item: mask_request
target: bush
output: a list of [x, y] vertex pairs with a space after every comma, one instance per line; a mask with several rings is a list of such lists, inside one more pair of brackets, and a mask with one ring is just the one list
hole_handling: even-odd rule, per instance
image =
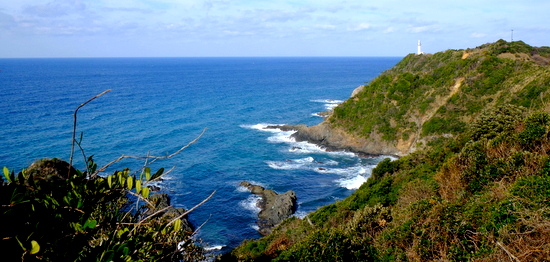
[[[148, 215], [147, 209], [155, 209], [156, 203], [151, 202], [147, 183], [161, 177], [163, 170], [151, 175], [148, 168], [139, 177], [131, 176], [128, 170], [118, 171], [104, 178], [86, 172], [62, 170], [53, 176], [50, 170], [53, 160], [44, 160], [42, 166], [49, 166], [46, 172], [34, 169], [28, 173], [24, 170], [17, 175], [4, 168], [4, 174], [7, 181], [0, 185], [0, 217], [4, 227], [0, 232], [0, 252], [6, 261], [24, 260], [29, 261], [130, 261], [152, 261], [194, 260], [202, 257], [202, 249], [195, 246], [190, 238], [192, 232], [179, 217], [170, 218]], [[90, 157], [88, 170], [95, 171], [95, 164]], [[128, 194], [136, 195], [138, 202], [129, 201]]]
[[550, 115], [546, 113], [534, 113], [529, 116], [525, 122], [525, 128], [519, 135], [519, 139], [521, 144], [525, 147], [532, 147], [541, 144], [542, 140], [547, 137], [547, 128], [550, 123]]
[[483, 112], [470, 127], [469, 134], [471, 139], [476, 141], [482, 139], [482, 138], [491, 139], [502, 133], [505, 133], [513, 131], [518, 121], [522, 119], [523, 112], [524, 108], [511, 105], [504, 105], [489, 109]]

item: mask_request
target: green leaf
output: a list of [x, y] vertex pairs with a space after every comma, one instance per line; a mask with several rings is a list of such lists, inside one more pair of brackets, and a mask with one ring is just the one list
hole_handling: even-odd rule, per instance
[[133, 188], [133, 184], [134, 178], [132, 177], [127, 177], [127, 186], [128, 190], [131, 190]]
[[144, 198], [148, 198], [150, 192], [149, 187], [144, 187], [141, 192], [141, 194]]
[[12, 183], [12, 181], [9, 170], [7, 167], [3, 167], [3, 171], [4, 175], [9, 183]]
[[109, 188], [112, 188], [112, 177], [114, 176], [110, 175], [107, 177], [107, 180]]
[[83, 229], [90, 228], [92, 229], [96, 227], [97, 223], [97, 220], [89, 219], [88, 219], [83, 226]]
[[119, 179], [119, 184], [123, 186], [124, 184], [124, 173], [120, 171], [118, 173], [117, 171], [118, 181]]
[[33, 240], [31, 242], [31, 247], [30, 254], [35, 254], [39, 252], [40, 250], [40, 246], [37, 241]]
[[146, 181], [149, 181], [151, 177], [150, 167], [147, 167], [144, 169]]
[[156, 179], [162, 175], [164, 171], [164, 168], [160, 168], [151, 178], [151, 179], [147, 181], [151, 181]]
[[181, 221], [182, 223], [181, 219], [176, 219], [174, 222], [174, 232], [176, 232], [180, 230], [181, 228]]
[[140, 180], [136, 180], [136, 193], [139, 194], [142, 188], [142, 181]]

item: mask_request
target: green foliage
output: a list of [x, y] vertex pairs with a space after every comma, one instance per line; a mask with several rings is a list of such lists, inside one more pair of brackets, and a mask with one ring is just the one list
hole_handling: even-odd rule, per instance
[[357, 241], [351, 236], [338, 229], [330, 229], [328, 230], [320, 230], [312, 233], [303, 241], [296, 245], [291, 249], [282, 253], [275, 261], [373, 261], [376, 255], [375, 250], [369, 242]]
[[[8, 182], [0, 184], [0, 218], [4, 226], [0, 233], [0, 251], [6, 261], [24, 260], [29, 261], [158, 261], [186, 260], [200, 258], [202, 253], [189, 238], [191, 233], [183, 230], [179, 218], [172, 223], [160, 217], [148, 217], [145, 212], [147, 208], [154, 208], [143, 204], [136, 210], [136, 204], [148, 201], [149, 190], [147, 185], [155, 176], [148, 179], [131, 176], [129, 170], [117, 171], [105, 178], [78, 171], [70, 173], [68, 177], [52, 176], [40, 177], [37, 172], [24, 170], [16, 175], [4, 168], [4, 174]], [[138, 198], [138, 203], [131, 203], [126, 196], [130, 193]], [[96, 165], [90, 157], [88, 170], [95, 172]], [[185, 240], [180, 249], [177, 244]], [[161, 170], [156, 176], [163, 175]], [[45, 165], [51, 160], [44, 160]]]
[[539, 174], [518, 179], [511, 189], [511, 193], [514, 195], [522, 198], [534, 206], [542, 208], [547, 207], [548, 203], [550, 203], [550, 160], [548, 157], [544, 162], [543, 166]]
[[491, 108], [482, 113], [478, 118], [471, 126], [469, 132], [471, 139], [475, 140], [479, 140], [483, 138], [491, 139], [502, 133], [507, 133], [511, 132], [522, 117], [524, 108], [510, 105], [503, 105], [495, 108]]
[[371, 177], [374, 179], [378, 179], [382, 178], [385, 174], [391, 174], [395, 172], [397, 170], [398, 166], [397, 161], [393, 161], [389, 158], [385, 158], [384, 160], [380, 161], [374, 169], [373, 169]]
[[546, 113], [534, 113], [528, 117], [525, 123], [525, 129], [519, 135], [520, 143], [525, 147], [539, 146], [543, 141], [543, 140], [547, 138], [548, 126], [550, 123], [550, 115]]
[[313, 223], [317, 225], [321, 225], [327, 222], [330, 217], [334, 216], [334, 215], [337, 211], [337, 205], [335, 204], [330, 204], [325, 206], [324, 206], [319, 209], [311, 214], [309, 217]]
[[454, 134], [462, 132], [464, 129], [465, 123], [462, 122], [455, 119], [451, 119], [438, 117], [433, 117], [425, 123], [422, 127], [422, 135], [426, 136], [433, 134], [439, 134], [450, 133]]

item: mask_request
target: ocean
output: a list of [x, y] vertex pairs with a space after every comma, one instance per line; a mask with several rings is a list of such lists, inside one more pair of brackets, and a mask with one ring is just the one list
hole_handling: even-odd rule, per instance
[[[255, 223], [259, 210], [256, 206], [257, 198], [238, 184], [244, 180], [282, 193], [292, 189], [296, 192], [299, 206], [295, 216], [302, 217], [322, 206], [347, 197], [370, 176], [372, 168], [385, 157], [361, 158], [350, 152], [328, 152], [312, 144], [294, 142], [290, 132], [263, 129], [269, 124], [318, 124], [324, 119], [317, 114], [328, 110], [347, 99], [356, 87], [368, 82], [397, 63], [401, 57], [294, 57], [266, 58], [84, 58], [44, 59], [0, 59], [0, 164], [18, 172], [36, 160], [47, 157], [69, 160], [74, 110], [82, 103], [108, 89], [113, 90], [82, 107], [78, 113], [77, 137], [83, 136], [81, 144], [86, 156], [92, 155], [100, 167], [120, 156], [167, 156], [194, 139], [207, 129], [198, 141], [174, 157], [157, 161], [151, 165], [153, 171], [159, 168], [173, 169], [158, 186], [170, 195], [175, 207], [191, 208], [216, 190], [213, 198], [190, 214], [190, 221], [196, 226], [203, 225], [196, 235], [210, 251], [225, 252], [245, 240], [260, 237]], [[105, 174], [127, 167], [135, 171], [145, 164], [140, 160], [124, 160], [109, 168]], [[74, 162], [75, 168], [84, 169], [83, 153], [77, 149]]]

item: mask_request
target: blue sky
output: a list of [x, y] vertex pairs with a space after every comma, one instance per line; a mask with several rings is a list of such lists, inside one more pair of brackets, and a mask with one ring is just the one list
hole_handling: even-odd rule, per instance
[[203, 56], [402, 56], [416, 51], [417, 40], [422, 40], [424, 51], [430, 53], [452, 49], [463, 49], [502, 39], [509, 41], [514, 29], [514, 40], [521, 40], [533, 46], [550, 46], [550, 1], [544, 0], [474, 0], [459, 1], [433, 0], [404, 1], [400, 0], [356, 0], [338, 1], [316, 0], [91, 0], [3, 0], [0, 4], [0, 57], [158, 57]]

